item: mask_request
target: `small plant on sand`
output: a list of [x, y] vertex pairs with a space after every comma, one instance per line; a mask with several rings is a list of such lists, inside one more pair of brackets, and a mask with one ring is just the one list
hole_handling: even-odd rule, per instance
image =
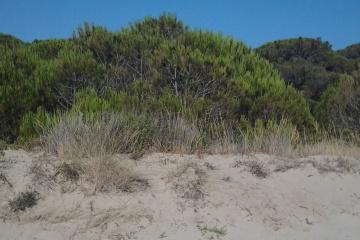
[[11, 210], [14, 212], [23, 211], [36, 205], [38, 200], [39, 200], [39, 193], [35, 191], [30, 190], [26, 190], [28, 191], [22, 192], [16, 197], [12, 200], [9, 201], [9, 205]]
[[80, 177], [80, 174], [82, 171], [81, 167], [73, 163], [66, 163], [64, 162], [58, 167], [54, 177], [61, 176], [67, 181], [78, 181]]
[[226, 235], [226, 231], [225, 227], [219, 228], [215, 226], [215, 227], [202, 226], [198, 225], [197, 226], [198, 230], [199, 229], [203, 236], [204, 236], [211, 240], [217, 238], [215, 239], [220, 239], [220, 237], [222, 237]]
[[145, 153], [146, 152], [142, 149], [140, 150], [135, 150], [135, 151], [130, 153], [129, 155], [130, 159], [137, 160], [141, 159], [144, 155]]
[[83, 173], [85, 178], [94, 188], [94, 192], [107, 192], [117, 190], [124, 192], [133, 192], [142, 191], [148, 188], [149, 185], [146, 179], [143, 179], [137, 176], [129, 169], [124, 167], [117, 161], [108, 156], [101, 155], [85, 160], [84, 169]]
[[204, 164], [207, 169], [210, 170], [216, 170], [216, 167], [210, 163], [208, 162], [207, 162]]
[[251, 161], [247, 163], [247, 167], [248, 167], [250, 172], [254, 175], [259, 178], [265, 178], [269, 175], [269, 171], [268, 171], [263, 163], [258, 161]]
[[265, 178], [269, 176], [269, 171], [266, 167], [264, 163], [260, 162], [259, 160], [243, 161], [238, 160], [238, 161], [235, 162], [234, 167], [239, 168], [237, 167], [245, 166], [247, 167], [249, 172], [253, 174], [255, 176], [259, 178]]
[[337, 162], [336, 166], [340, 172], [345, 173], [355, 173], [359, 171], [357, 170], [359, 166], [352, 161], [348, 158], [342, 157], [339, 156], [335, 161]]

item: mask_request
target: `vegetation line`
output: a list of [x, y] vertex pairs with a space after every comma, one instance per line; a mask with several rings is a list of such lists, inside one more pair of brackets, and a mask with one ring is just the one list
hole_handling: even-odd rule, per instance
[[50, 152], [61, 154], [91, 155], [100, 150], [107, 153], [126, 152], [141, 153], [146, 150], [181, 152], [207, 151], [212, 152], [236, 152], [259, 151], [277, 154], [315, 152], [327, 145], [345, 148], [351, 156], [359, 144], [360, 114], [359, 100], [360, 52], [358, 44], [337, 52], [332, 50], [330, 44], [319, 39], [294, 39], [274, 42], [252, 50], [239, 41], [214, 33], [191, 29], [172, 15], [165, 14], [155, 18], [147, 18], [118, 32], [111, 32], [102, 27], [87, 24], [76, 30], [71, 39], [37, 41], [27, 43], [5, 34], [0, 34], [0, 139], [8, 143], [26, 144], [36, 142], [43, 143]]

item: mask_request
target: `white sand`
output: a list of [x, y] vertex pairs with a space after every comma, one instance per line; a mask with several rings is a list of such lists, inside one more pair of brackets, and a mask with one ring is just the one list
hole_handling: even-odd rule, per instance
[[[39, 183], [30, 172], [30, 165], [38, 158], [36, 154], [23, 151], [6, 151], [5, 160], [0, 162], [0, 170], [12, 184], [12, 188], [0, 180], [0, 230], [0, 239], [48, 240], [65, 239], [82, 239], [86, 240], [99, 239], [187, 239], [191, 240], [204, 239], [317, 239], [360, 239], [360, 176], [358, 172], [359, 160], [352, 159], [345, 163], [355, 171], [345, 172], [337, 162], [337, 158], [319, 156], [303, 159], [282, 159], [266, 155], [247, 156], [233, 155], [213, 155], [200, 158], [193, 155], [155, 154], [148, 155], [136, 162], [130, 159], [121, 160], [139, 176], [149, 181], [150, 187], [144, 191], [129, 193], [116, 192], [87, 195], [79, 186], [63, 193], [58, 186], [49, 187]], [[38, 190], [41, 198], [36, 206], [18, 214], [10, 213], [7, 201], [30, 186]], [[261, 179], [251, 174], [246, 166], [234, 167], [237, 160], [248, 161], [254, 159], [263, 162], [270, 173], [267, 178]], [[197, 192], [191, 192], [191, 185], [198, 177], [194, 168], [190, 167], [181, 175], [174, 174], [187, 162], [196, 162], [204, 172]], [[287, 165], [296, 167], [283, 171], [274, 171], [281, 166], [283, 170]], [[204, 228], [221, 230], [219, 235]], [[125, 156], [117, 156], [120, 160]]]

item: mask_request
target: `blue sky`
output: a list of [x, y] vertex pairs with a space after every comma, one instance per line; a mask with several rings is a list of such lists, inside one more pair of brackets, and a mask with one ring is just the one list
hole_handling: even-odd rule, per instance
[[164, 12], [170, 12], [175, 14], [184, 22], [192, 28], [199, 28], [223, 33], [234, 37], [255, 48], [264, 43], [275, 40], [294, 37], [319, 37], [330, 42], [335, 49], [341, 48], [354, 43], [360, 42], [360, 0], [245, 0], [222, 0], [177, 0], [131, 0], [57, 0], [0, 0], [0, 32], [12, 34], [25, 41], [31, 41], [35, 39], [60, 38], [70, 37], [74, 29], [86, 21], [104, 26], [111, 30], [115, 31], [127, 26], [131, 22], [139, 20], [146, 16], [157, 16]]

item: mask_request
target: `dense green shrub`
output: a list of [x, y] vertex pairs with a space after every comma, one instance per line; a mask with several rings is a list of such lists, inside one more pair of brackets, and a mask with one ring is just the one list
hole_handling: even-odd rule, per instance
[[[317, 124], [312, 113], [320, 98], [325, 102], [326, 88], [339, 80], [342, 74], [351, 74], [358, 68], [343, 55], [333, 52], [330, 45], [317, 40], [304, 39], [283, 41], [266, 45], [255, 52], [241, 42], [219, 34], [197, 30], [192, 30], [172, 15], [165, 14], [157, 18], [147, 18], [115, 33], [109, 31], [102, 27], [87, 24], [77, 29], [72, 38], [67, 40], [49, 40], [24, 43], [10, 36], [0, 35], [0, 120], [2, 124], [0, 131], [0, 138], [10, 142], [18, 140], [24, 141], [36, 137], [42, 129], [48, 127], [54, 116], [75, 116], [82, 115], [85, 121], [95, 121], [105, 113], [121, 113], [127, 116], [142, 116], [159, 118], [166, 115], [179, 116], [186, 121], [194, 122], [205, 128], [213, 122], [221, 122], [233, 129], [245, 118], [248, 126], [254, 126], [257, 120], [279, 122], [285, 118], [300, 130], [313, 129]], [[271, 63], [261, 57], [267, 58]]]
[[55, 115], [51, 115], [47, 112], [41, 107], [39, 107], [36, 112], [29, 112], [22, 118], [21, 123], [19, 129], [19, 141], [22, 143], [28, 142], [39, 137], [40, 136], [57, 121], [54, 120], [56, 119]]
[[66, 40], [61, 40], [53, 39], [51, 40], [35, 40], [29, 47], [41, 58], [46, 60], [50, 60], [56, 58], [61, 50], [67, 46], [71, 45], [72, 43]]
[[321, 120], [323, 124], [334, 124], [336, 128], [343, 129], [348, 129], [358, 131], [360, 130], [360, 88], [359, 84], [360, 82], [356, 82], [352, 77], [345, 75], [340, 78], [340, 80], [331, 85], [327, 89], [323, 94], [320, 100], [316, 106], [316, 117]]
[[344, 49], [338, 51], [338, 53], [344, 56], [349, 59], [359, 59], [360, 57], [360, 44], [358, 43], [359, 44], [354, 44], [349, 46]]
[[256, 50], [261, 56], [269, 60], [280, 72], [287, 84], [292, 86], [298, 90], [302, 91], [310, 106], [312, 112], [319, 122], [321, 127], [328, 128], [329, 125], [333, 125], [337, 128], [342, 129], [346, 128], [352, 131], [359, 131], [359, 120], [360, 116], [359, 105], [359, 98], [360, 90], [358, 86], [360, 79], [359, 68], [360, 70], [359, 44], [352, 45], [342, 50], [337, 51], [333, 51], [330, 44], [317, 39], [298, 38], [278, 41], [266, 44]]
[[0, 46], [0, 115], [0, 121], [2, 125], [0, 129], [0, 138], [6, 141], [14, 141], [18, 134], [18, 128], [20, 119], [26, 112], [34, 110], [41, 102], [43, 97], [40, 93], [44, 87], [40, 81], [34, 77], [35, 70], [40, 64], [39, 58], [29, 49], [25, 47], [21, 47], [14, 49], [7, 48]]
[[0, 34], [0, 46], [4, 46], [4, 47], [12, 49], [20, 46], [24, 44], [21, 40], [16, 38], [13, 36], [7, 34], [1, 33]]
[[326, 90], [327, 86], [339, 80], [342, 73], [351, 73], [355, 68], [354, 63], [345, 57], [332, 50], [331, 45], [327, 42], [322, 42], [321, 39], [297, 38], [299, 39], [290, 39], [272, 42], [264, 45], [256, 50], [261, 56], [269, 60], [281, 73], [286, 83], [293, 86], [297, 89], [303, 91], [306, 98], [311, 101], [318, 101], [322, 93]]

